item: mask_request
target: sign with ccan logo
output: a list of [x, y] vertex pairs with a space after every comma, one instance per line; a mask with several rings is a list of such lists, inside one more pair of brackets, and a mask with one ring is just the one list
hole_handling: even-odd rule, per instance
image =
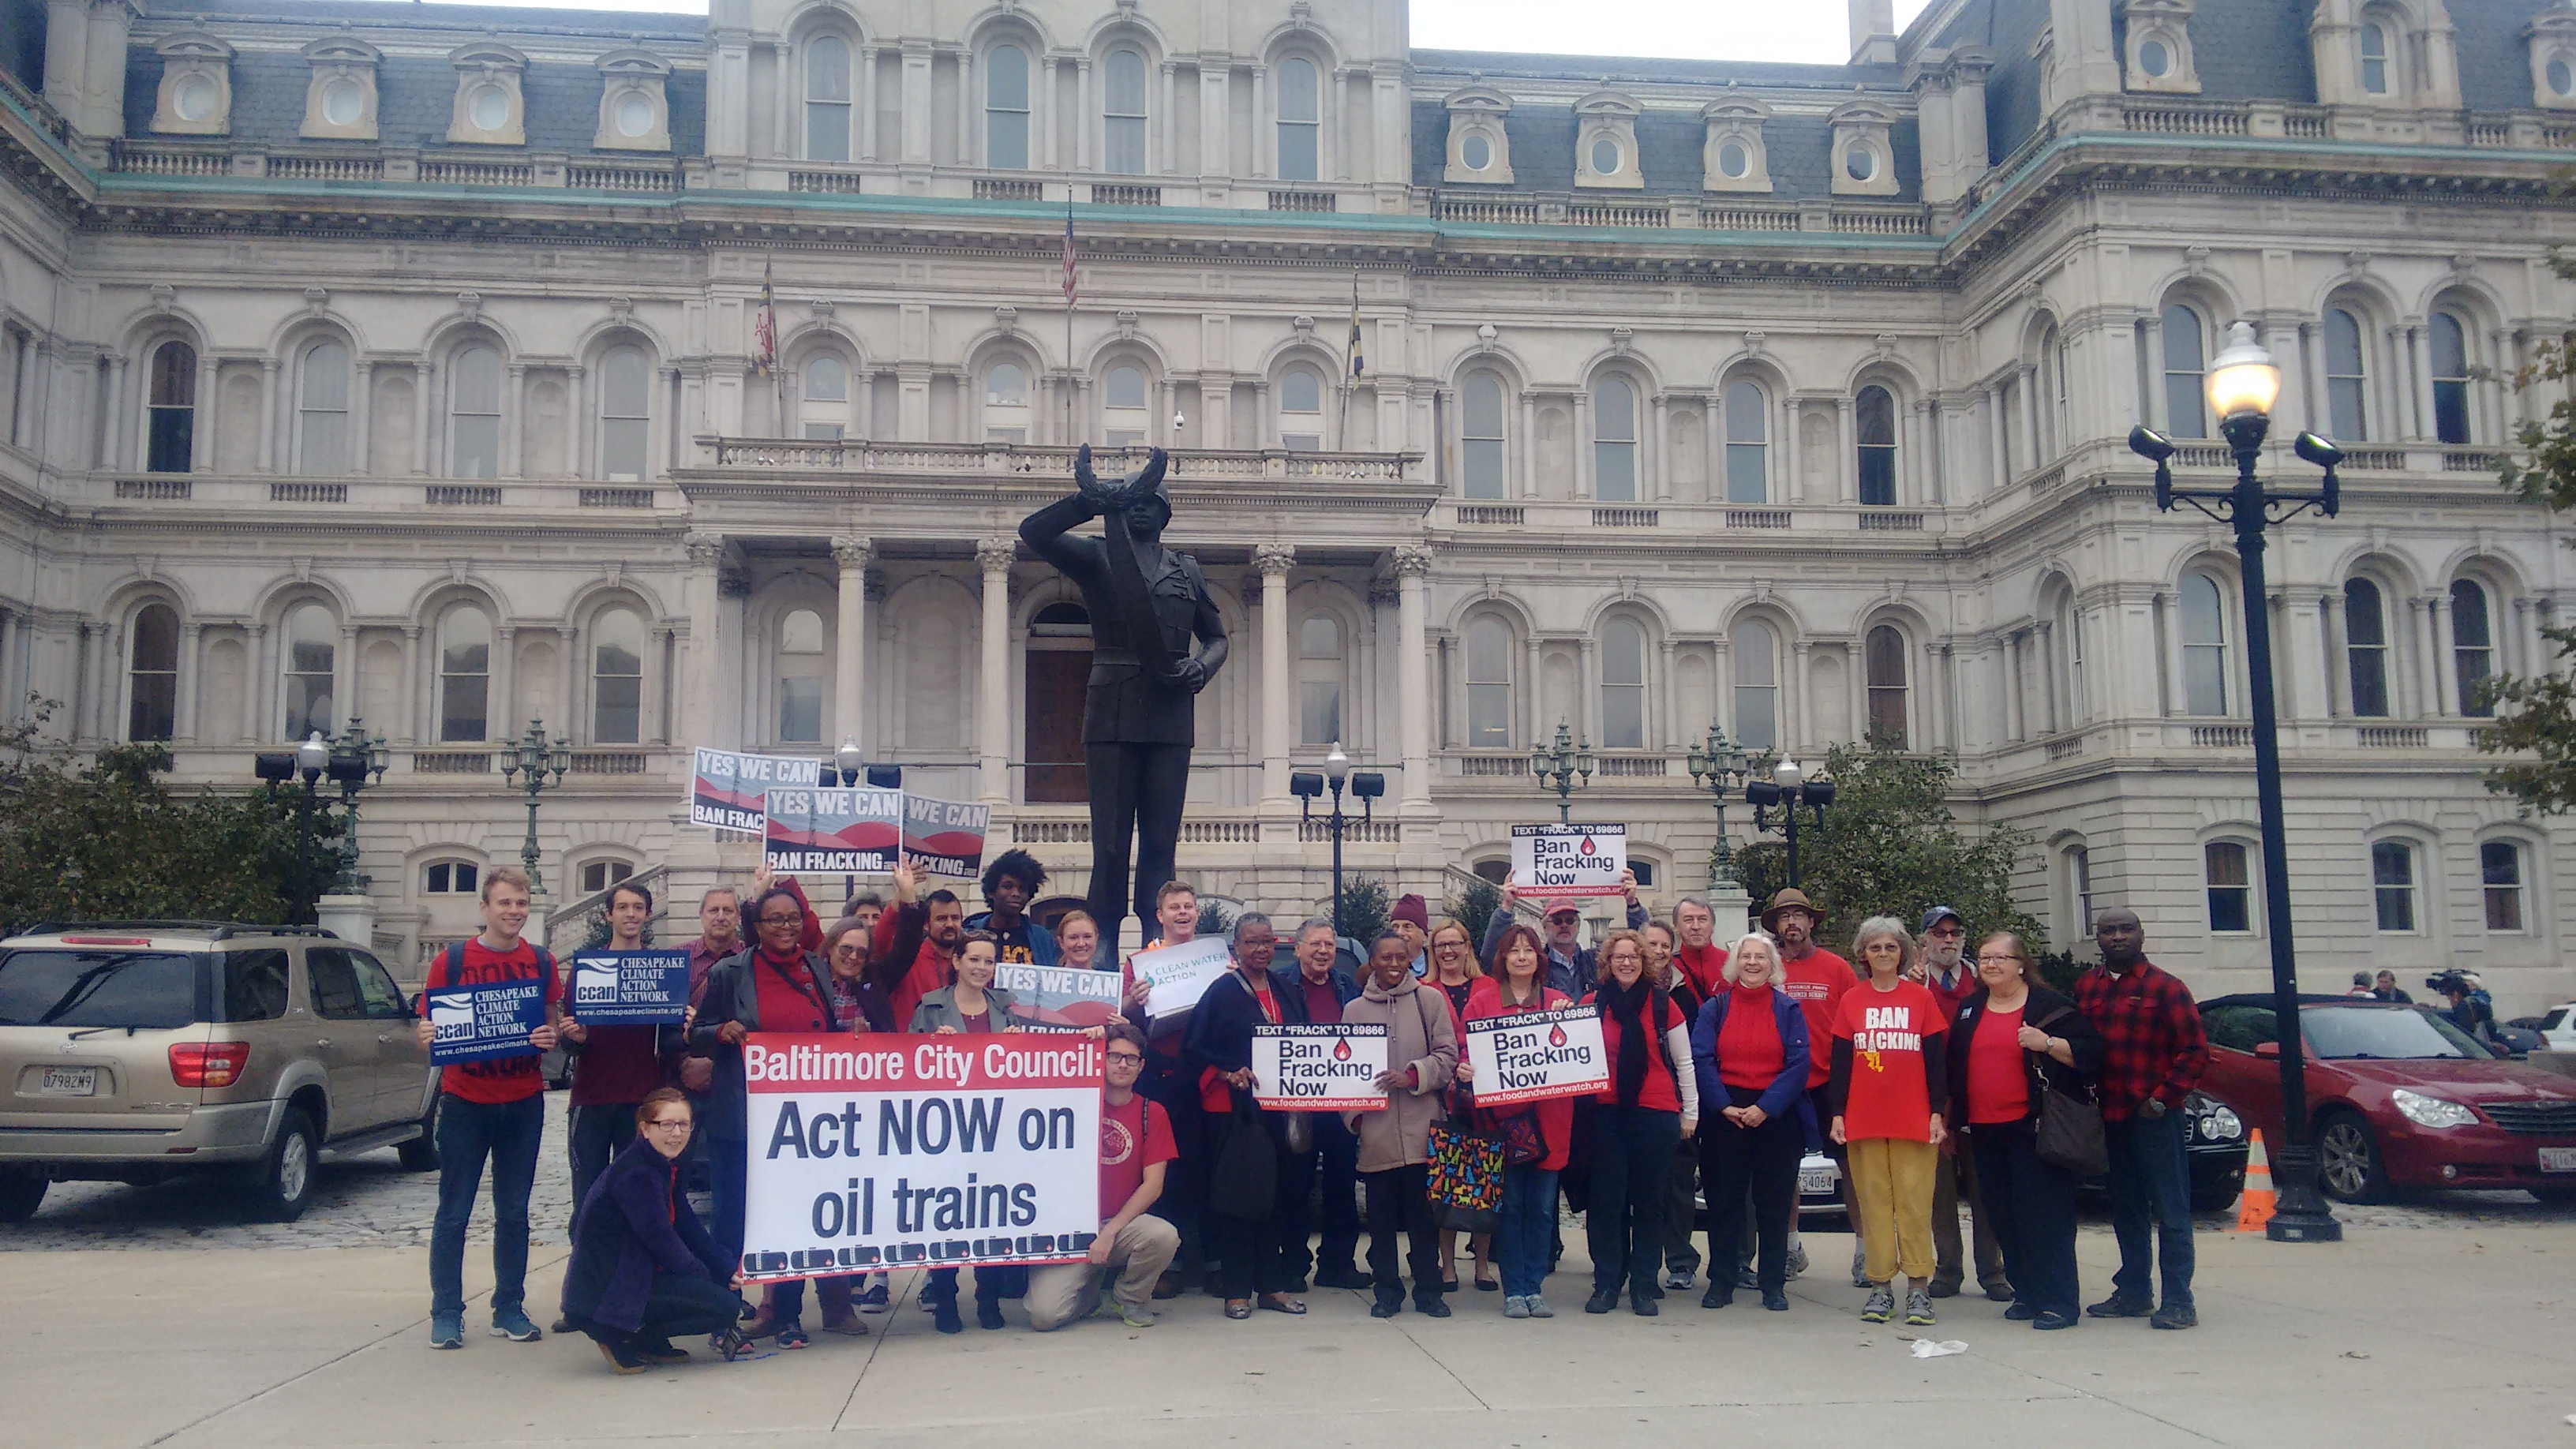
[[572, 957], [572, 987], [566, 1014], [586, 1025], [675, 1024], [681, 1021], [689, 1001], [688, 953], [683, 950], [580, 951]]

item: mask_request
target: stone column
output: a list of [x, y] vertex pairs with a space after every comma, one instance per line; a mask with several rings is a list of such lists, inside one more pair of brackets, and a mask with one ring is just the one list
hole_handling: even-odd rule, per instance
[[507, 365], [504, 385], [499, 403], [499, 441], [498, 473], [501, 478], [516, 479], [524, 476], [521, 417], [526, 365], [515, 361]]
[[977, 543], [975, 559], [982, 573], [980, 687], [977, 701], [980, 749], [981, 798], [989, 804], [1007, 806], [1010, 799], [1008, 702], [1009, 574], [1015, 558], [1015, 540], [990, 537]]
[[1392, 552], [1398, 585], [1399, 623], [1398, 664], [1400, 737], [1404, 775], [1400, 797], [1407, 812], [1430, 812], [1429, 722], [1430, 682], [1426, 633], [1427, 618], [1426, 579], [1434, 561], [1431, 549], [1423, 544], [1400, 545]]
[[1846, 504], [1857, 503], [1858, 469], [1856, 447], [1855, 406], [1852, 397], [1844, 396], [1835, 400], [1838, 456], [1833, 470], [1837, 491], [1837, 500]]
[[198, 668], [203, 626], [192, 620], [182, 626], [175, 684], [176, 698], [173, 736], [178, 743], [194, 743], [197, 735], [197, 694]]
[[[277, 448], [277, 421], [280, 408], [278, 359], [271, 357], [261, 359], [261, 401], [257, 455], [258, 470], [274, 474], [289, 471]], [[213, 459], [209, 456], [207, 463], [210, 470]]]
[[1259, 738], [1263, 760], [1262, 795], [1265, 810], [1290, 810], [1289, 776], [1294, 724], [1296, 719], [1286, 581], [1296, 553], [1293, 544], [1264, 543], [1254, 546], [1252, 560], [1260, 579], [1261, 674], [1257, 702], [1260, 723]]
[[421, 663], [420, 652], [422, 629], [416, 622], [403, 625], [403, 675], [399, 688], [399, 718], [389, 734], [395, 744], [406, 746], [414, 744], [420, 737], [418, 706]]
[[865, 750], [863, 699], [866, 626], [865, 572], [876, 556], [872, 539], [844, 536], [832, 540], [832, 552], [839, 569], [834, 705], [835, 724], [842, 737]]
[[683, 607], [687, 622], [688, 664], [679, 712], [688, 744], [718, 747], [731, 743], [729, 732], [719, 737], [715, 702], [720, 678], [719, 620], [720, 616], [719, 567], [725, 548], [725, 539], [719, 534], [691, 532], [683, 539], [689, 565], [683, 588]]
[[2462, 712], [2462, 702], [2458, 697], [2455, 668], [2445, 642], [2452, 630], [2448, 597], [2438, 593], [2425, 598], [2428, 639], [2427, 660], [2431, 670], [2433, 689], [2427, 696], [2438, 701], [2438, 713], [2445, 717], [2456, 717]]
[[495, 630], [495, 652], [490, 673], [492, 698], [487, 704], [487, 717], [495, 721], [486, 730], [490, 738], [505, 743], [518, 737], [525, 726], [518, 723], [516, 692], [517, 668], [516, 626], [502, 625]]
[[127, 459], [133, 447], [138, 424], [148, 417], [149, 368], [145, 368], [142, 405], [130, 408], [126, 392], [129, 365], [126, 356], [110, 355], [107, 400], [108, 421], [101, 431], [105, 455], [100, 465], [111, 470], [124, 470], [130, 466]]
[[266, 702], [276, 698], [274, 678], [265, 655], [267, 628], [266, 624], [252, 623], [245, 631], [245, 659], [248, 675], [243, 693], [240, 738], [252, 741], [262, 741], [266, 736], [262, 726], [266, 715]]
[[359, 359], [352, 365], [351, 418], [351, 439], [347, 470], [353, 477], [369, 474], [374, 424], [373, 407], [372, 371], [374, 364], [371, 360]]
[[431, 365], [425, 360], [414, 363], [415, 383], [413, 402], [414, 417], [411, 469], [414, 476], [427, 477], [429, 470], [429, 438]]

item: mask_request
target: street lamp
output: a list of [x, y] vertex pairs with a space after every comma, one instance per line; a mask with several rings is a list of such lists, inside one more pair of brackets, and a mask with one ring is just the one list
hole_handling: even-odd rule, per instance
[[349, 858], [354, 859], [356, 799], [361, 790], [380, 779], [389, 761], [381, 736], [369, 736], [354, 716], [343, 734], [327, 741], [317, 728], [295, 750], [262, 753], [255, 757], [254, 772], [258, 779], [280, 783], [302, 780], [302, 789], [297, 801], [298, 829], [294, 875], [289, 894], [289, 924], [309, 925], [318, 923], [318, 897], [324, 893], [313, 857], [316, 814], [329, 808], [319, 795], [320, 782], [326, 777], [339, 787]]
[[532, 894], [542, 893], [536, 825], [539, 794], [545, 789], [560, 784], [572, 761], [569, 740], [549, 738], [539, 719], [532, 718], [527, 732], [515, 746], [507, 747], [500, 753], [505, 784], [524, 774], [523, 788], [527, 796], [528, 827], [521, 854], [532, 884]]
[[1570, 823], [1570, 795], [1573, 789], [1586, 784], [1595, 770], [1596, 763], [1587, 739], [1577, 743], [1571, 735], [1566, 721], [1561, 718], [1552, 747], [1533, 751], [1532, 768], [1543, 789], [1552, 790], [1560, 796], [1560, 823]]
[[1718, 814], [1718, 837], [1711, 868], [1712, 884], [1734, 884], [1736, 880], [1726, 828], [1726, 792], [1745, 783], [1747, 754], [1728, 740], [1720, 726], [1712, 721], [1705, 747], [1694, 743], [1686, 754], [1686, 764], [1694, 783], [1711, 792]]
[[2300, 458], [2324, 469], [2323, 487], [2317, 492], [2267, 491], [2256, 478], [2256, 464], [2281, 387], [2280, 371], [2246, 322], [2232, 325], [2228, 345], [2212, 362], [2206, 385], [2208, 399], [2238, 465], [2235, 486], [2223, 489], [2176, 489], [2169, 468], [2176, 444], [2143, 426], [2132, 430], [2129, 447], [2155, 464], [2155, 500], [2159, 511], [2170, 511], [2177, 500], [2234, 529], [2239, 557], [2269, 947], [2275, 1009], [2284, 1041], [2279, 1063], [2285, 1141], [2274, 1159], [2279, 1206], [2266, 1232], [2273, 1241], [2340, 1241], [2342, 1230], [2317, 1186], [2317, 1156], [2308, 1121], [2299, 1015], [2264, 560], [2266, 527], [2316, 507], [2328, 519], [2339, 512], [2341, 449], [2311, 431], [2300, 434], [2293, 447]]
[[1301, 823], [1311, 820], [1312, 802], [1324, 795], [1328, 784], [1333, 800], [1326, 820], [1332, 848], [1332, 912], [1337, 936], [1341, 931], [1343, 875], [1343, 845], [1349, 820], [1341, 805], [1345, 790], [1361, 803], [1363, 822], [1373, 821], [1373, 801], [1383, 796], [1386, 782], [1383, 772], [1351, 770], [1351, 761], [1337, 740], [1327, 755], [1323, 772], [1303, 771], [1291, 772], [1290, 791], [1301, 801]]
[[1793, 887], [1801, 884], [1798, 849], [1799, 826], [1797, 808], [1802, 804], [1810, 808], [1815, 826], [1821, 828], [1823, 810], [1833, 803], [1838, 789], [1831, 779], [1806, 780], [1803, 768], [1793, 759], [1782, 758], [1773, 765], [1770, 780], [1753, 779], [1745, 787], [1745, 797], [1756, 809], [1756, 831], [1768, 831], [1767, 811], [1774, 807], [1782, 809], [1787, 855], [1788, 882]]

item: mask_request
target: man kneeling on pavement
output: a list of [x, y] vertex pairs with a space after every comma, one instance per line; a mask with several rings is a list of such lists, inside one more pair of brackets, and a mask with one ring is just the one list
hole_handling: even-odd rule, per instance
[[[1151, 1302], [1153, 1286], [1179, 1250], [1179, 1233], [1169, 1222], [1146, 1211], [1162, 1194], [1167, 1164], [1178, 1154], [1165, 1108], [1136, 1094], [1144, 1064], [1145, 1036], [1135, 1025], [1121, 1021], [1108, 1024], [1104, 1034], [1105, 1074], [1101, 1119], [1100, 1204], [1103, 1221], [1085, 1261], [1033, 1269], [1023, 1301], [1033, 1330], [1050, 1331], [1096, 1311], [1116, 1313], [1130, 1327], [1149, 1327], [1157, 1320]], [[1099, 1295], [1105, 1270], [1116, 1275], [1111, 1301], [1104, 1305]]]

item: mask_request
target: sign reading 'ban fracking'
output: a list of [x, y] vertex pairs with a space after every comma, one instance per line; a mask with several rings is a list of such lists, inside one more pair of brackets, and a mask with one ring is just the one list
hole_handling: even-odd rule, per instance
[[1374, 1083], [1388, 1068], [1388, 1030], [1377, 1024], [1315, 1025], [1261, 1025], [1254, 1026], [1250, 1064], [1254, 1079], [1253, 1092], [1260, 1107], [1272, 1110], [1305, 1111], [1375, 1110], [1385, 1107], [1388, 1095]]

